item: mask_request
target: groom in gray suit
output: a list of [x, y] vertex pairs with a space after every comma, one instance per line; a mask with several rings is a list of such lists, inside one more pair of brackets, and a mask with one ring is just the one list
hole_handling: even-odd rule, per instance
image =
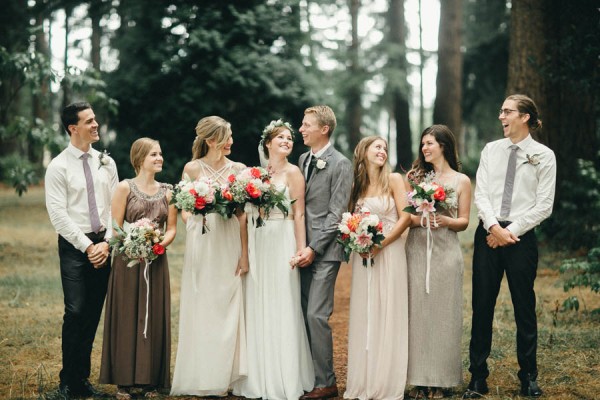
[[328, 322], [333, 311], [335, 282], [343, 255], [342, 247], [335, 240], [338, 233], [337, 227], [341, 219], [342, 213], [347, 210], [352, 184], [352, 163], [332, 146], [330, 138], [336, 126], [336, 118], [331, 108], [327, 106], [314, 106], [305, 110], [303, 121], [299, 131], [302, 135], [304, 144], [311, 149], [299, 158], [299, 167], [306, 177], [305, 217], [308, 246], [296, 253], [296, 261], [301, 273], [301, 292], [302, 306], [312, 354], [315, 372], [315, 384], [313, 390], [300, 397], [301, 400], [325, 399], [338, 396], [333, 363], [333, 343], [332, 332]]

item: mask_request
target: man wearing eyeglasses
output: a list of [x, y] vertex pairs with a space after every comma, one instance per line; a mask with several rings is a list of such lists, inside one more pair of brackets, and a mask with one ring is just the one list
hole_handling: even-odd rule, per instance
[[486, 380], [489, 375], [487, 360], [491, 350], [493, 314], [503, 275], [506, 274], [512, 300], [517, 330], [517, 357], [520, 368], [518, 375], [521, 382], [521, 396], [538, 397], [543, 394], [537, 382], [537, 323], [535, 310], [536, 302], [534, 288], [538, 259], [537, 243], [534, 228], [551, 214], [554, 199], [556, 175], [556, 160], [553, 151], [531, 137], [530, 131], [541, 128], [542, 122], [538, 116], [537, 106], [529, 97], [517, 94], [507, 97], [500, 110], [499, 117], [505, 138], [487, 144], [482, 152], [476, 178], [475, 201], [480, 222], [475, 234], [473, 259], [472, 326], [470, 346], [470, 363], [471, 381], [463, 398], [480, 398], [489, 392]]

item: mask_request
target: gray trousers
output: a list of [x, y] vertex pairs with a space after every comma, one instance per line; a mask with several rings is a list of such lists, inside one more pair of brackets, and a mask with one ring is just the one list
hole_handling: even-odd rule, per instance
[[307, 267], [300, 269], [301, 275], [301, 302], [315, 370], [315, 388], [333, 386], [336, 382], [333, 361], [333, 344], [332, 331], [329, 325], [329, 319], [333, 312], [335, 283], [340, 266], [340, 262], [332, 261], [318, 261]]

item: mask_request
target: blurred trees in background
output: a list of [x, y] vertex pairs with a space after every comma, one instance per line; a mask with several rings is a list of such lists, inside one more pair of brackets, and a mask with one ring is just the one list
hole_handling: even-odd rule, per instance
[[[455, 0], [441, 3], [421, 0], [303, 0], [249, 0], [242, 2], [195, 0], [16, 0], [7, 3], [0, 17], [0, 177], [21, 192], [43, 177], [45, 163], [63, 147], [68, 139], [57, 119], [63, 104], [76, 100], [90, 100], [100, 121], [102, 142], [96, 147], [107, 148], [118, 163], [121, 179], [134, 175], [129, 165], [129, 145], [137, 138], [146, 135], [160, 140], [166, 163], [161, 179], [170, 183], [178, 180], [183, 164], [190, 159], [195, 125], [202, 116], [217, 114], [231, 121], [234, 134], [233, 158], [248, 164], [257, 163], [256, 148], [262, 129], [271, 119], [284, 118], [299, 128], [304, 108], [317, 103], [329, 104], [336, 112], [339, 122], [333, 140], [348, 156], [363, 135], [378, 134], [390, 140], [391, 160], [397, 169], [408, 169], [418, 150], [420, 130], [433, 122], [448, 124], [459, 139], [461, 157], [467, 173], [473, 174], [484, 143], [502, 136], [496, 112], [507, 94], [518, 92], [530, 95], [538, 104], [545, 126], [539, 138], [555, 150], [559, 164], [559, 188], [555, 214], [563, 221], [576, 202], [562, 183], [577, 179], [582, 159], [598, 169], [599, 113], [598, 55], [600, 51], [596, 2], [583, 0], [567, 5], [557, 0]], [[432, 3], [440, 9], [438, 53], [407, 45], [409, 39], [420, 33], [415, 21], [405, 22], [406, 9], [417, 3], [422, 7], [418, 22], [429, 26]], [[423, 68], [428, 59], [438, 64], [437, 91], [434, 109], [423, 107]], [[67, 45], [65, 50], [54, 48], [58, 29]], [[305, 149], [298, 134], [292, 161]], [[562, 229], [555, 221], [548, 224], [551, 237]]]

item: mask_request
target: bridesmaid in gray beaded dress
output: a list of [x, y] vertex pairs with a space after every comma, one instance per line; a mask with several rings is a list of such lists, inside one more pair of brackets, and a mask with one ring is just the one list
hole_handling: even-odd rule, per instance
[[409, 392], [409, 397], [438, 399], [444, 397], [446, 388], [456, 387], [462, 383], [462, 369], [461, 350], [463, 298], [462, 294], [464, 262], [457, 232], [465, 230], [468, 226], [471, 200], [471, 184], [469, 178], [460, 172], [455, 137], [446, 125], [434, 125], [422, 131], [420, 152], [407, 175], [408, 179], [419, 181], [428, 173], [435, 172], [435, 182], [454, 189], [457, 195], [457, 207], [452, 209], [436, 208], [435, 217], [430, 218], [431, 252], [428, 293], [426, 280], [428, 249], [428, 229], [421, 225], [421, 215], [412, 215], [406, 248], [408, 266], [409, 318], [409, 336], [408, 385], [416, 386]]
[[[100, 378], [100, 383], [118, 385], [116, 399], [127, 400], [132, 398], [131, 388], [141, 388], [145, 398], [159, 397], [158, 389], [170, 388], [170, 343], [171, 339], [170, 322], [170, 288], [168, 262], [166, 253], [154, 260], [148, 268], [149, 274], [149, 286], [144, 275], [145, 264], [141, 263], [132, 267], [127, 267], [127, 261], [120, 253], [114, 258], [110, 275], [105, 313], [103, 344]], [[163, 160], [159, 142], [148, 138], [140, 138], [133, 143], [130, 152], [131, 162], [136, 172], [136, 178], [121, 181], [118, 185], [112, 201], [112, 218], [121, 227], [125, 221], [132, 223], [142, 218], [147, 218], [156, 222], [164, 232], [164, 239], [161, 243], [165, 248], [174, 240], [176, 233], [177, 209], [169, 204], [171, 196], [169, 185], [155, 181], [155, 174], [162, 170]]]

